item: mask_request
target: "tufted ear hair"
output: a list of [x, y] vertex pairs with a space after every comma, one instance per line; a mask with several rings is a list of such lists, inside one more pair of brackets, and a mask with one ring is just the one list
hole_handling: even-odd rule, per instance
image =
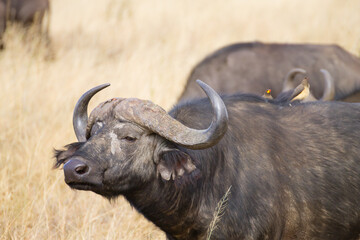
[[82, 142], [76, 142], [65, 146], [63, 150], [54, 150], [54, 156], [56, 160], [55, 165], [54, 163], [54, 168], [58, 168], [62, 164], [78, 150], [84, 143]]
[[171, 179], [174, 180], [177, 185], [181, 185], [190, 181], [192, 181], [200, 176], [200, 171], [196, 167], [193, 161], [190, 156], [186, 153], [175, 148], [173, 149], [169, 149], [164, 151], [160, 153], [159, 160], [157, 164], [157, 171], [163, 180], [168, 181]]

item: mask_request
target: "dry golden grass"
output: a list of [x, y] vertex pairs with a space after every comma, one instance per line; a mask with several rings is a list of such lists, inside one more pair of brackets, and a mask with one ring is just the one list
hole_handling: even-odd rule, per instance
[[164, 234], [138, 214], [121, 197], [114, 204], [93, 193], [72, 191], [64, 184], [62, 171], [52, 169], [52, 150], [75, 140], [71, 124], [73, 106], [84, 91], [98, 84], [109, 82], [112, 86], [96, 96], [90, 107], [106, 99], [117, 96], [150, 99], [168, 109], [175, 103], [192, 66], [210, 52], [229, 43], [247, 41], [337, 43], [358, 56], [360, 47], [360, 1], [321, 0], [315, 1], [293, 0], [254, 1], [186, 0], [169, 1], [151, 0], [105, 0], [99, 1], [77, 0], [52, 0], [51, 32], [56, 58], [52, 61], [43, 60], [47, 50], [36, 40], [23, 40], [22, 30], [13, 26], [5, 35], [7, 49], [0, 56], [0, 239], [165, 239]]

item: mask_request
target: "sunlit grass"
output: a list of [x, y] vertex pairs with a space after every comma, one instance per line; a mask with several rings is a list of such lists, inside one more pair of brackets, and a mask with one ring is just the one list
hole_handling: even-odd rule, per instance
[[360, 1], [350, 1], [320, 0], [315, 2], [302, 0], [246, 1], [231, 0], [226, 2], [218, 0], [209, 1], [113, 0], [94, 1], [80, 0], [53, 0], [52, 5], [51, 27], [52, 45], [55, 52], [55, 59], [51, 61], [46, 60], [47, 48], [36, 39], [28, 38], [20, 27], [11, 27], [5, 36], [7, 50], [0, 52], [0, 239], [165, 239], [164, 234], [141, 216], [122, 198], [112, 204], [92, 192], [76, 192], [65, 186], [62, 171], [52, 169], [53, 162], [52, 155], [53, 148], [59, 148], [75, 140], [71, 122], [73, 108], [79, 96], [85, 91], [96, 85], [108, 82], [113, 85], [95, 96], [89, 107], [93, 107], [99, 102], [115, 96], [149, 99], [169, 110], [180, 94], [192, 66], [207, 54], [222, 46], [235, 42], [248, 41], [336, 43], [353, 53], [360, 55]]

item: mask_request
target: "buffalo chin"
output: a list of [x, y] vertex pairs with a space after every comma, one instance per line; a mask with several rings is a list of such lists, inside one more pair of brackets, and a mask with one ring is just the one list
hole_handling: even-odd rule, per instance
[[69, 182], [71, 183], [67, 183], [72, 189], [81, 190], [92, 191], [97, 188], [99, 188], [99, 186], [95, 184], [89, 183], [81, 183]]
[[118, 194], [113, 191], [107, 190], [105, 189], [103, 184], [84, 183], [79, 183], [71, 182], [66, 184], [72, 189], [86, 191], [91, 191], [104, 197], [108, 199], [109, 200], [111, 200], [119, 196], [121, 194]]

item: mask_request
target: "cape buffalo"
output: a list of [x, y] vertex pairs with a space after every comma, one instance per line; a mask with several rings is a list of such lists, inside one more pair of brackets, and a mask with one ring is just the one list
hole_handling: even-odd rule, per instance
[[[47, 25], [44, 31], [42, 29], [42, 24], [45, 13], [49, 13], [50, 9], [50, 5], [49, 0], [0, 0], [0, 43], [2, 43], [2, 36], [6, 29], [6, 20], [13, 22], [18, 22], [22, 24], [26, 27], [28, 27], [33, 24], [37, 27], [40, 34], [43, 34], [47, 42], [49, 41], [49, 18], [47, 21]], [[1, 9], [4, 8], [4, 10]]]
[[[335, 99], [337, 100], [345, 98], [360, 90], [360, 59], [349, 53], [337, 45], [292, 44], [266, 44], [258, 42], [252, 42], [250, 43], [241, 43], [228, 46], [220, 49], [207, 57], [194, 67], [188, 79], [183, 92], [178, 100], [181, 101], [191, 99], [201, 95], [201, 91], [196, 86], [195, 80], [201, 79], [209, 84], [218, 92], [224, 94], [231, 94], [239, 91], [261, 95], [265, 89], [271, 89], [275, 98], [281, 91], [282, 82], [284, 77], [290, 69], [297, 68], [305, 69], [310, 80], [314, 96], [318, 99], [322, 97], [324, 86], [319, 69], [327, 69], [335, 81]], [[297, 77], [295, 85], [299, 84], [302, 78]]]
[[6, 26], [6, 7], [4, 3], [0, 1], [0, 50], [4, 48], [3, 39], [2, 41], [3, 34], [5, 30]]
[[220, 98], [216, 92], [204, 83], [197, 81], [209, 97], [177, 105], [169, 113], [151, 102], [132, 98], [128, 99], [115, 98], [100, 104], [87, 118], [87, 107], [92, 95], [109, 85], [102, 85], [86, 92], [79, 100], [75, 107], [73, 120], [75, 132], [79, 142], [75, 142], [56, 152], [56, 168], [62, 164], [66, 182], [71, 188], [92, 191], [110, 199], [122, 195], [141, 213], [164, 231], [170, 240], [179, 239], [186, 240], [208, 239], [210, 232], [207, 227], [213, 222], [218, 203], [226, 193], [225, 206], [211, 233], [211, 239], [239, 240], [244, 239], [358, 239], [360, 235], [360, 106], [352, 103], [316, 101], [282, 106], [267, 102], [264, 98], [254, 95], [239, 94]]

